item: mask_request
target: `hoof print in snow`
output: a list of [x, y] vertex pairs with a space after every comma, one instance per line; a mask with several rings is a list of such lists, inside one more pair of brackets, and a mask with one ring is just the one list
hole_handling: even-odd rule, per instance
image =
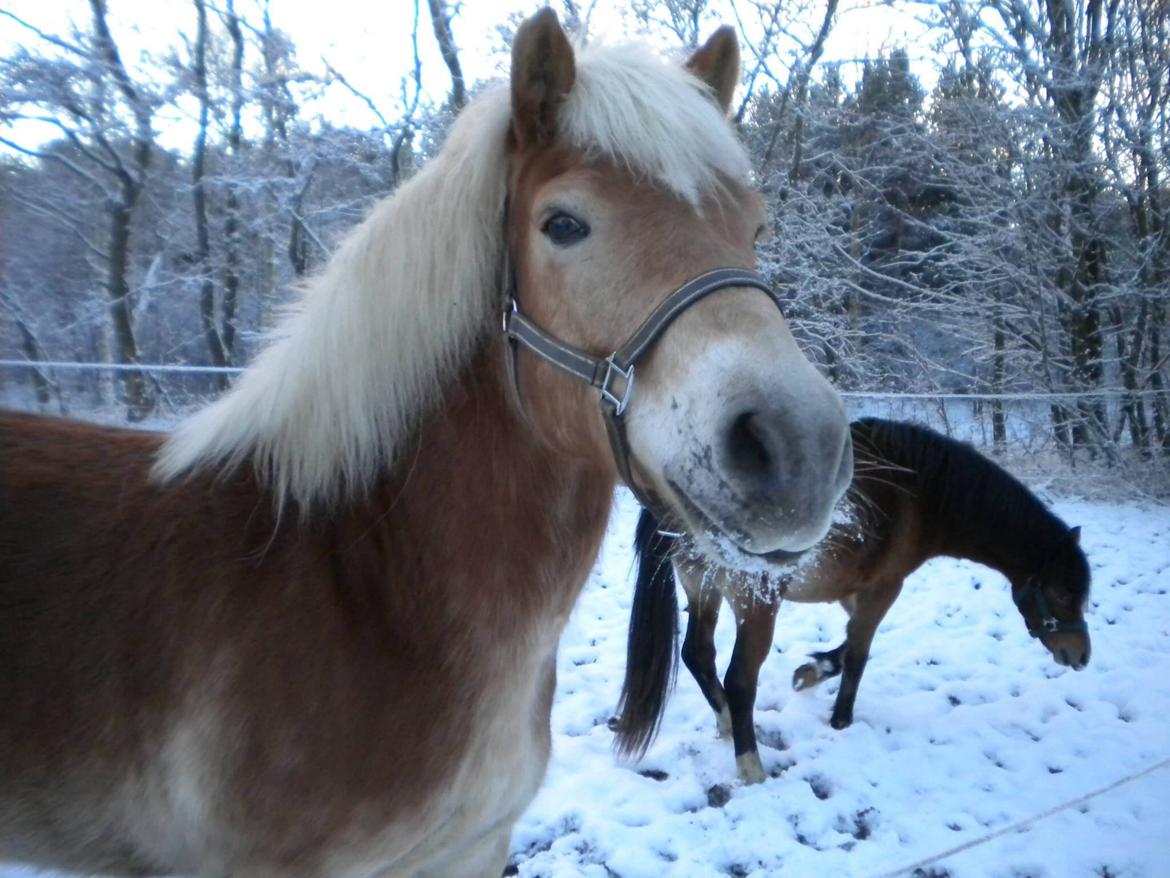
[[819, 775], [815, 775], [807, 779], [807, 781], [813, 793], [818, 800], [826, 800], [832, 795], [832, 790], [828, 780], [823, 776]]
[[851, 818], [844, 815], [838, 816], [836, 828], [838, 832], [851, 834], [854, 839], [862, 842], [871, 836], [876, 812], [874, 808], [868, 808], [854, 813]]
[[670, 776], [666, 771], [659, 769], [643, 769], [636, 772], [641, 776], [660, 782], [667, 780]]
[[708, 806], [714, 808], [721, 808], [731, 799], [731, 790], [730, 786], [723, 784], [716, 784], [709, 788], [707, 792], [707, 796]]
[[911, 874], [911, 878], [953, 878], [952, 874], [949, 870], [939, 868], [931, 867], [925, 869], [921, 868], [915, 869]]
[[963, 702], [956, 696], [952, 694], [947, 696], [948, 703], [953, 707], [958, 706]]
[[872, 833], [872, 828], [876, 815], [876, 810], [872, 808], [868, 808], [854, 814], [853, 820], [854, 824], [852, 834], [858, 841], [863, 841], [869, 838]]
[[757, 739], [759, 744], [778, 750], [786, 750], [788, 746], [782, 734], [779, 730], [772, 730], [760, 729], [757, 735]]

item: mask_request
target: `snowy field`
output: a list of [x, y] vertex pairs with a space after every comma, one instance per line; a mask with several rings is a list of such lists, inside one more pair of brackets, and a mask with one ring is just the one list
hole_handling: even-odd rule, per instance
[[[837, 606], [783, 604], [772, 654], [762, 670], [756, 713], [762, 759], [772, 778], [752, 788], [737, 784], [731, 743], [715, 739], [713, 716], [684, 667], [658, 740], [640, 764], [616, 762], [607, 725], [620, 688], [632, 584], [630, 572], [636, 506], [623, 491], [600, 559], [561, 643], [552, 760], [543, 789], [514, 831], [512, 861], [526, 878], [572, 876], [790, 876], [794, 878], [903, 875], [936, 878], [1166, 878], [1170, 875], [1170, 764], [1066, 810], [915, 871], [913, 865], [1124, 779], [1170, 756], [1170, 507], [1058, 500], [1054, 509], [1070, 524], [1078, 524], [1093, 571], [1092, 603], [1086, 615], [1093, 641], [1092, 663], [1081, 673], [1059, 667], [1027, 632], [1010, 599], [1006, 579], [975, 564], [939, 558], [916, 572], [882, 625], [859, 693], [854, 726], [838, 733], [827, 725], [837, 681], [797, 694], [789, 686], [791, 674], [809, 652], [836, 645], [843, 638], [845, 615]], [[723, 613], [717, 638], [722, 668], [733, 644], [733, 620]]]
[[[1077, 501], [1055, 502], [1056, 512], [1078, 525], [1095, 575], [1088, 620], [1093, 640], [1092, 662], [1082, 673], [1059, 668], [1023, 628], [1002, 577], [972, 563], [936, 559], [913, 576], [877, 634], [851, 728], [837, 733], [826, 724], [837, 682], [797, 694], [789, 688], [790, 675], [808, 652], [835, 645], [844, 637], [844, 614], [835, 606], [783, 605], [773, 652], [763, 670], [756, 711], [763, 761], [772, 778], [753, 788], [737, 784], [731, 744], [715, 739], [713, 717], [684, 668], [657, 741], [641, 764], [618, 764], [607, 728], [623, 675], [636, 507], [621, 491], [605, 547], [561, 643], [552, 758], [544, 788], [515, 829], [512, 860], [517, 874], [531, 878], [672, 878], [727, 875], [808, 878], [909, 875], [919, 878], [1170, 878], [1170, 765], [1064, 810], [915, 871], [914, 865], [1130, 777], [1170, 756], [1170, 507]], [[730, 654], [734, 625], [725, 611], [716, 639], [723, 660]], [[0, 878], [27, 878], [45, 874], [0, 867]]]

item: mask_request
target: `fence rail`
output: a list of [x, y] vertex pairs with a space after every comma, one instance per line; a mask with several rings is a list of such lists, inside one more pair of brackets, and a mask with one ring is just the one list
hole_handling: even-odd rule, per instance
[[92, 362], [9, 360], [0, 359], [0, 368], [26, 369], [35, 371], [46, 369], [59, 369], [81, 371], [132, 372], [188, 374], [205, 374], [209, 375], [238, 374], [245, 370], [241, 367], [228, 367], [198, 366], [179, 364], [96, 363]]
[[[1155, 442], [1137, 448], [1123, 415], [1140, 401], [1148, 407], [1166, 410], [1169, 390], [1104, 388], [1086, 392], [1017, 392], [993, 393], [868, 391], [843, 391], [850, 417], [874, 416], [919, 422], [994, 453], [1027, 482], [1052, 485], [1054, 490], [1078, 493], [1100, 493], [1087, 487], [1089, 481], [1119, 486], [1122, 494], [1161, 498], [1170, 497], [1170, 447], [1161, 447]], [[118, 401], [118, 375], [136, 371], [149, 376], [158, 405], [144, 426], [167, 428], [184, 415], [219, 394], [240, 368], [179, 364], [145, 364], [0, 359], [0, 404], [23, 409], [50, 411], [111, 423], [126, 420]], [[1081, 447], [1060, 439], [1053, 423], [1057, 410], [1072, 423], [1087, 410], [1105, 413], [1110, 432], [1095, 424], [1087, 434], [1092, 440]]]
[[[1151, 389], [1133, 390], [1122, 388], [1103, 388], [1092, 391], [976, 393], [960, 392], [841, 391], [844, 398], [871, 399], [899, 398], [897, 399], [1011, 401], [1030, 400], [1045, 401], [1104, 400], [1122, 398], [1151, 398], [1159, 396], [1170, 396], [1170, 389]], [[41, 361], [0, 359], [0, 368], [36, 370], [53, 369], [84, 371], [127, 372], [136, 371], [161, 374], [178, 374], [235, 375], [244, 372], [244, 367], [221, 367], [183, 364], [113, 363], [74, 361]]]

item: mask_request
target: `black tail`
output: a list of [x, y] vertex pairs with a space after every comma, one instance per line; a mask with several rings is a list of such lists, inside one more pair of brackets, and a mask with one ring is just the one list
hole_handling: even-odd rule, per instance
[[618, 717], [613, 726], [616, 736], [615, 745], [620, 755], [641, 757], [654, 739], [661, 721], [667, 699], [676, 677], [678, 649], [678, 605], [674, 573], [670, 557], [678, 538], [660, 533], [658, 520], [649, 511], [643, 510], [638, 523], [635, 539], [637, 574], [629, 628], [626, 672], [618, 707]]

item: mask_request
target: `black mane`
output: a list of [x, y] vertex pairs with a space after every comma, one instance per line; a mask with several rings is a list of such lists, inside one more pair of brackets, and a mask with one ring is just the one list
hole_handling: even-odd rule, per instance
[[943, 435], [918, 424], [865, 417], [851, 424], [858, 462], [857, 479], [862, 484], [867, 474], [906, 487], [918, 497], [931, 524], [966, 534], [971, 542], [1004, 544], [1017, 548], [1026, 546], [1038, 559], [1053, 554], [1070, 542], [1069, 529], [1047, 506], [1016, 478], [968, 444]]

